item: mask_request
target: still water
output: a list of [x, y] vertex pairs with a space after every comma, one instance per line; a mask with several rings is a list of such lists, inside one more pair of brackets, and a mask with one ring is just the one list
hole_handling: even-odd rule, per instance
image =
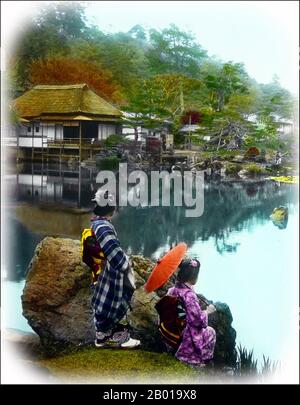
[[[228, 183], [205, 183], [204, 212], [200, 218], [186, 218], [184, 207], [122, 207], [113, 219], [122, 246], [128, 253], [138, 254], [157, 259], [178, 242], [187, 242], [189, 255], [201, 260], [201, 271], [196, 289], [210, 299], [228, 303], [233, 315], [233, 326], [237, 332], [237, 342], [250, 349], [254, 349], [254, 355], [260, 362], [263, 354], [274, 360], [281, 360], [295, 321], [290, 315], [290, 308], [298, 308], [297, 295], [297, 237], [298, 209], [297, 190], [295, 185], [281, 184], [267, 181], [250, 184], [240, 182]], [[4, 228], [2, 248], [5, 253], [2, 263], [3, 296], [5, 311], [4, 323], [5, 327], [29, 331], [30, 327], [22, 316], [21, 297], [27, 267], [37, 244], [44, 236], [55, 235], [79, 239], [81, 230], [89, 224], [90, 212], [76, 213], [70, 212], [69, 207], [91, 208], [91, 200], [97, 187], [95, 170], [83, 168], [76, 170], [65, 167], [43, 167], [36, 165], [24, 166], [15, 174], [6, 175], [3, 182], [7, 200], [3, 209]], [[288, 220], [282, 229], [269, 220], [273, 209], [282, 204], [288, 208]]]

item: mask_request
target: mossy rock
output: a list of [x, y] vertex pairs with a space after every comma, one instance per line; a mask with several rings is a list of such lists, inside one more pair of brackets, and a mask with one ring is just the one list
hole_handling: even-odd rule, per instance
[[242, 165], [237, 163], [228, 163], [226, 166], [226, 174], [229, 175], [237, 175], [240, 170], [242, 170]]

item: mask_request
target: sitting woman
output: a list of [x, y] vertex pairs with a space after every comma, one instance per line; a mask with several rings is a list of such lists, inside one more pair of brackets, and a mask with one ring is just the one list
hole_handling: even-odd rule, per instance
[[193, 287], [197, 281], [200, 268], [200, 262], [195, 259], [190, 260], [183, 260], [180, 265], [175, 286], [170, 288], [167, 295], [178, 297], [181, 299], [185, 312], [185, 326], [179, 346], [175, 354], [176, 358], [188, 364], [202, 366], [209, 362], [213, 358], [216, 339], [216, 334], [214, 329], [208, 325], [208, 314], [215, 311], [214, 305], [209, 305], [205, 311], [201, 309], [198, 298]]

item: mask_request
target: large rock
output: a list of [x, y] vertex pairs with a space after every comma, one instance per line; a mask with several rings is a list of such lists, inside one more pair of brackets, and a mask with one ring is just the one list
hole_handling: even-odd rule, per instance
[[[81, 261], [79, 240], [45, 237], [37, 247], [33, 258], [29, 266], [26, 282], [22, 297], [23, 313], [32, 329], [39, 335], [42, 344], [48, 352], [53, 352], [70, 344], [81, 345], [87, 345], [93, 343], [94, 337], [93, 315], [90, 303], [91, 298], [90, 275], [89, 268]], [[145, 348], [152, 350], [163, 350], [157, 326], [157, 315], [154, 306], [158, 300], [174, 282], [174, 278], [163, 288], [154, 293], [146, 294], [143, 286], [154, 265], [151, 260], [138, 256], [131, 256], [132, 264], [136, 277], [137, 287], [132, 300], [132, 310], [128, 315], [128, 321], [131, 327], [133, 336], [140, 338]], [[233, 366], [236, 360], [235, 345], [235, 330], [231, 327], [232, 319], [230, 310], [226, 304], [215, 303], [217, 311], [209, 317], [209, 322], [215, 329], [217, 333], [217, 341], [215, 353], [215, 362]], [[205, 303], [201, 305], [205, 309]]]

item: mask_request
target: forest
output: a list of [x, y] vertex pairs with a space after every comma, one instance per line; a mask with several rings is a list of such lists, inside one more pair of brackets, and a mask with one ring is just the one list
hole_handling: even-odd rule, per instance
[[209, 55], [209, 50], [204, 49], [191, 32], [187, 32], [172, 24], [162, 30], [146, 29], [137, 24], [127, 32], [105, 33], [98, 27], [88, 23], [85, 13], [86, 5], [80, 2], [59, 2], [42, 7], [29, 26], [21, 28], [19, 37], [9, 55], [8, 84], [9, 98], [14, 99], [33, 86], [39, 84], [66, 84], [85, 83], [99, 95], [122, 110], [131, 113], [126, 123], [135, 129], [139, 124], [149, 128], [157, 128], [165, 122], [169, 123], [177, 144], [183, 143], [183, 137], [179, 130], [185, 124], [198, 125], [198, 129], [193, 136], [193, 140], [200, 145], [204, 143], [203, 137], [209, 135], [216, 141], [211, 144], [212, 149], [218, 147], [220, 137], [225, 135], [237, 142], [239, 146], [278, 149], [287, 149], [292, 146], [287, 142], [283, 143], [278, 136], [279, 120], [293, 120], [296, 100], [289, 91], [283, 88], [276, 76], [268, 84], [261, 84], [249, 76], [242, 61], [221, 61]]

